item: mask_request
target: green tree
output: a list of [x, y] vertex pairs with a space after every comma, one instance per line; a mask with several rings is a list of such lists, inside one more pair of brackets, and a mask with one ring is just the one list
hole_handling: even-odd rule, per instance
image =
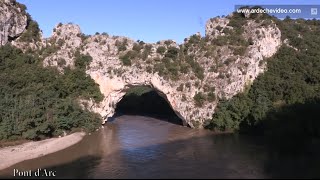
[[88, 76], [86, 75], [84, 67], [89, 61], [90, 57], [84, 56], [79, 54], [75, 69], [66, 68], [64, 74], [59, 74], [56, 68], [45, 68], [41, 65], [41, 61], [34, 60], [33, 56], [24, 53], [18, 49], [7, 45], [0, 48], [0, 140], [15, 140], [21, 138], [37, 140], [58, 135], [64, 130], [69, 131], [75, 128], [82, 128], [88, 130], [92, 130], [100, 124], [101, 120], [99, 116], [81, 108], [78, 103], [78, 98], [87, 99], [92, 99], [98, 102], [102, 100], [103, 96], [100, 92], [98, 85]]

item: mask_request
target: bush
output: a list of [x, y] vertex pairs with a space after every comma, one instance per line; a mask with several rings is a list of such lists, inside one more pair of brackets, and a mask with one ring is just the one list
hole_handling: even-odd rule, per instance
[[187, 99], [184, 93], [182, 96], [182, 101], [186, 101]]
[[168, 46], [172, 43], [173, 43], [172, 40], [167, 40], [163, 42], [165, 43], [164, 44]]
[[235, 62], [236, 58], [235, 60], [235, 57], [230, 57], [224, 61], [224, 63], [227, 67], [228, 66], [232, 63]]
[[217, 38], [212, 41], [212, 44], [219, 46], [223, 46], [227, 44], [228, 44], [228, 38], [225, 36], [218, 36]]
[[137, 57], [138, 53], [139, 52], [131, 50], [129, 51], [124, 55], [120, 57], [121, 62], [122, 60], [123, 65], [127, 66], [131, 66], [132, 64], [131, 65], [131, 60]]
[[65, 59], [61, 58], [57, 60], [57, 63], [59, 67], [62, 67], [66, 65], [66, 63]]
[[197, 78], [199, 78], [201, 81], [204, 77], [204, 70], [197, 61], [194, 60], [194, 56], [192, 56], [188, 55], [187, 57], [186, 55], [186, 60], [187, 62], [191, 67]]
[[127, 66], [131, 66], [132, 65], [131, 61], [128, 56], [124, 56], [120, 57], [121, 62], [122, 60], [123, 65]]
[[166, 54], [165, 53], [165, 57], [170, 58], [174, 60], [176, 60], [178, 56], [179, 52], [179, 49], [175, 47], [169, 47]]
[[205, 97], [201, 92], [197, 92], [199, 93], [196, 93], [194, 97], [195, 105], [198, 107], [202, 107], [204, 102], [205, 102]]
[[216, 97], [214, 92], [209, 92], [207, 96], [207, 100], [210, 102], [212, 102], [216, 100]]
[[77, 51], [76, 50], [75, 57], [75, 66], [80, 69], [86, 69], [87, 65], [89, 65], [92, 60], [92, 57], [89, 55], [83, 55], [79, 53], [81, 52]]
[[35, 21], [34, 21], [30, 18], [27, 22], [27, 24], [26, 31], [21, 35], [19, 40], [23, 42], [35, 42], [40, 41], [40, 31], [38, 23]]
[[161, 54], [165, 53], [166, 49], [164, 46], [159, 46], [156, 51], [157, 53]]
[[179, 84], [181, 85], [177, 87], [177, 91], [183, 91], [184, 84], [183, 86], [183, 84]]
[[118, 51], [123, 51], [127, 50], [127, 46], [126, 48], [127, 44], [127, 39], [125, 39], [121, 42], [118, 40], [116, 40], [115, 45], [118, 49]]
[[224, 28], [222, 32], [228, 35], [229, 34], [233, 31], [228, 28]]
[[223, 28], [219, 25], [215, 28], [219, 31], [221, 31]]
[[62, 47], [65, 42], [63, 39], [59, 39], [57, 43], [59, 47]]
[[136, 43], [134, 43], [132, 50], [136, 51], [137, 52], [141, 52], [139, 51], [143, 48], [142, 47], [140, 44]]
[[186, 85], [185, 86], [188, 88], [192, 87], [191, 86], [190, 82], [188, 82], [184, 84]]
[[148, 56], [150, 53], [152, 49], [152, 46], [150, 45], [145, 45], [144, 47], [144, 51], [142, 53], [142, 59], [145, 60], [149, 57]]
[[124, 55], [127, 56], [129, 59], [133, 59], [137, 57], [138, 53], [139, 52], [131, 50], [129, 51]]
[[233, 49], [235, 50], [233, 51], [234, 55], [237, 55], [244, 56], [244, 55], [246, 51], [246, 47], [238, 47]]
[[104, 32], [102, 34], [103, 36], [107, 36], [108, 38], [109, 34], [105, 32]]
[[147, 66], [146, 69], [146, 70], [148, 73], [152, 73], [152, 67], [151, 66]]
[[182, 63], [180, 66], [180, 72], [184, 74], [190, 73], [189, 72], [189, 68], [188, 64]]
[[191, 36], [188, 42], [190, 44], [196, 44], [200, 43], [201, 40], [200, 36], [199, 36], [195, 34]]

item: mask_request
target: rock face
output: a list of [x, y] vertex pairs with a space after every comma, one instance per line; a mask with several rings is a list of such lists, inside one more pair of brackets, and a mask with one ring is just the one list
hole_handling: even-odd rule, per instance
[[[153, 61], [157, 57], [161, 59], [163, 56], [156, 51], [159, 46], [181, 48], [177, 44], [172, 41], [166, 44], [164, 40], [156, 44], [148, 44], [151, 48], [150, 53], [145, 61], [138, 58], [134, 60], [131, 66], [124, 66], [119, 58], [128, 51], [132, 49], [135, 42], [129, 38], [123, 37], [103, 35], [96, 35], [81, 39], [79, 36], [81, 33], [77, 25], [63, 25], [60, 27], [56, 27], [56, 31], [52, 36], [56, 41], [61, 38], [65, 41], [63, 47], [55, 53], [46, 58], [45, 65], [52, 65], [57, 66], [57, 60], [62, 58], [66, 60], [66, 66], [73, 66], [73, 58], [67, 54], [79, 48], [83, 54], [89, 54], [93, 59], [86, 72], [96, 83], [100, 85], [100, 89], [105, 97], [101, 103], [97, 104], [92, 101], [81, 100], [87, 103], [92, 111], [99, 113], [105, 120], [113, 115], [117, 104], [125, 94], [127, 89], [133, 86], [149, 86], [153, 88], [163, 97], [168, 101], [172, 108], [181, 119], [192, 127], [202, 127], [207, 119], [210, 119], [218, 101], [204, 103], [202, 107], [195, 106], [194, 96], [199, 92], [203, 92], [206, 85], [214, 86], [216, 97], [230, 98], [243, 90], [245, 86], [249, 84], [261, 73], [265, 70], [265, 65], [262, 60], [273, 55], [281, 44], [281, 32], [275, 25], [263, 27], [253, 21], [249, 21], [244, 28], [245, 30], [244, 36], [252, 38], [253, 44], [247, 47], [245, 56], [234, 56], [232, 51], [224, 46], [219, 49], [223, 55], [219, 58], [204, 57], [199, 51], [197, 60], [204, 69], [204, 76], [203, 80], [198, 80], [192, 73], [181, 75], [178, 80], [165, 79], [156, 72], [152, 71], [147, 71], [149, 61]], [[206, 28], [207, 36], [213, 39], [224, 35], [220, 33], [211, 34], [217, 26], [214, 22], [216, 22], [223, 28], [233, 28], [227, 26], [229, 20], [225, 18], [215, 21], [208, 22]], [[225, 67], [219, 69], [220, 72], [214, 72], [210, 71], [210, 67], [217, 61], [224, 62], [231, 57], [235, 58], [233, 63]], [[125, 52], [121, 52], [116, 44], [125, 41], [127, 43]], [[228, 74], [228, 79], [219, 78], [219, 74]], [[183, 90], [178, 90], [178, 86], [183, 85]], [[259, 31], [260, 37], [255, 33]]]
[[23, 5], [18, 5], [15, 1], [7, 0], [0, 0], [0, 45], [5, 45], [10, 39], [14, 39], [17, 37], [26, 29], [27, 25], [27, 18], [24, 7]]
[[61, 66], [59, 66], [61, 60], [63, 59], [66, 62], [62, 64], [64, 65], [62, 66], [68, 66], [73, 67], [74, 65], [73, 56], [70, 54], [74, 54], [74, 53], [78, 47], [79, 48], [82, 42], [81, 38], [80, 37], [81, 31], [79, 26], [78, 25], [70, 24], [64, 24], [66, 25], [59, 24], [54, 30], [52, 35], [48, 41], [47, 39], [47, 43], [44, 43], [43, 46], [46, 47], [54, 46], [56, 42], [60, 46], [60, 50], [52, 54], [44, 59], [44, 66], [54, 66], [58, 67], [58, 68], [61, 72], [62, 70]]
[[[240, 36], [250, 44], [244, 47], [244, 53], [236, 54], [238, 46], [227, 44], [215, 44], [216, 40], [224, 36], [229, 37], [227, 32], [236, 30], [230, 23], [232, 16], [221, 18], [214, 18], [207, 21], [206, 28], [206, 34], [204, 38], [199, 34], [186, 38], [185, 43], [179, 45], [171, 40], [161, 41], [149, 44], [123, 37], [115, 36], [110, 36], [106, 33], [89, 36], [82, 34], [79, 26], [72, 24], [59, 24], [54, 28], [52, 36], [47, 39], [43, 39], [35, 46], [40, 50], [47, 49], [46, 54], [39, 56], [44, 59], [43, 66], [56, 66], [62, 74], [65, 66], [74, 68], [76, 52], [92, 56], [92, 61], [85, 71], [100, 87], [100, 91], [105, 96], [102, 102], [96, 103], [92, 100], [80, 100], [83, 106], [103, 116], [103, 123], [115, 113], [116, 106], [130, 87], [143, 85], [152, 87], [164, 98], [168, 101], [175, 113], [187, 124], [195, 128], [202, 128], [212, 116], [219, 100], [224, 98], [228, 99], [240, 92], [256, 78], [260, 73], [264, 72], [266, 65], [265, 59], [276, 53], [281, 44], [281, 32], [274, 23], [266, 25], [248, 18], [242, 28], [243, 32]], [[10, 13], [7, 8], [11, 8], [10, 1], [2, 1], [0, 16], [1, 29], [0, 34], [1, 45], [6, 44], [9, 37], [14, 37], [20, 34], [26, 28], [26, 17], [18, 13]], [[166, 73], [159, 73], [165, 68], [176, 73], [175, 78], [168, 77]], [[183, 66], [190, 67], [183, 73]], [[172, 65], [181, 63], [179, 67]], [[189, 61], [191, 56], [195, 61]], [[17, 12], [22, 10], [15, 8]], [[215, 97], [210, 99], [205, 97]], [[177, 67], [180, 71], [176, 72]], [[130, 63], [126, 62], [130, 59]]]

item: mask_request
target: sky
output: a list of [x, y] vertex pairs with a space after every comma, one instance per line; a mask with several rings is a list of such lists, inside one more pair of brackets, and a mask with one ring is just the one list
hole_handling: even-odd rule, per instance
[[279, 0], [229, 0], [16, 0], [27, 6], [27, 10], [33, 19], [37, 21], [45, 37], [51, 36], [53, 28], [60, 22], [65, 23], [71, 22], [80, 25], [82, 32], [86, 34], [92, 34], [106, 32], [110, 35], [126, 36], [135, 40], [141, 40], [145, 42], [152, 43], [162, 40], [171, 39], [181, 44], [184, 38], [188, 37], [193, 34], [200, 32], [203, 36], [205, 33], [205, 25], [206, 21], [213, 17], [229, 14], [234, 11], [236, 5], [257, 5], [298, 4], [296, 5], [305, 4], [320, 4], [319, 0], [301, 0], [297, 1], [289, 0], [282, 0], [280, 3]]

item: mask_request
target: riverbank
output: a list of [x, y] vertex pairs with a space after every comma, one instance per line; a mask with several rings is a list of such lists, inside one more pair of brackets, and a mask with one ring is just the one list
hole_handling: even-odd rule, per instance
[[0, 148], [0, 170], [5, 169], [19, 162], [39, 157], [53, 153], [69, 147], [77, 143], [82, 140], [86, 133], [82, 132], [78, 132], [63, 137], [57, 138], [53, 138], [40, 141], [24, 143], [24, 144], [19, 145]]

